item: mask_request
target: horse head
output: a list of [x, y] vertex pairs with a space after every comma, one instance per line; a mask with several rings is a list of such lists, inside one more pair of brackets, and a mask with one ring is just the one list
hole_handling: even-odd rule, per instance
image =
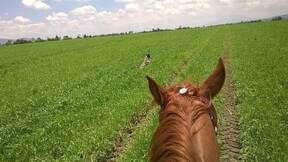
[[216, 138], [215, 128], [217, 128], [217, 118], [215, 109], [212, 103], [212, 99], [218, 94], [224, 84], [225, 76], [225, 68], [221, 57], [217, 66], [213, 73], [199, 86], [191, 83], [182, 83], [167, 87], [163, 87], [157, 84], [155, 80], [147, 76], [150, 91], [156, 103], [161, 107], [159, 115], [159, 124], [153, 137], [150, 149], [150, 161], [188, 161], [195, 162], [212, 161], [214, 162], [219, 161], [219, 155], [218, 146]]

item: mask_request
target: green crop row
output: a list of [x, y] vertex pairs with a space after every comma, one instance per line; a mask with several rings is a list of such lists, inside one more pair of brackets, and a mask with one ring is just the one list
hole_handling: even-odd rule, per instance
[[[288, 54], [288, 40], [287, 21], [254, 23], [165, 32], [140, 34], [129, 36], [122, 36], [28, 44], [0, 47], [0, 161], [87, 161], [94, 160], [105, 155], [106, 151], [114, 145], [114, 138], [119, 135], [119, 130], [130, 126], [129, 121], [140, 112], [148, 113], [147, 105], [151, 100], [145, 76], [149, 75], [156, 79], [160, 84], [170, 84], [172, 80], [176, 81], [191, 80], [195, 83], [201, 83], [211, 73], [223, 51], [223, 41], [229, 41], [233, 78], [237, 93], [237, 106], [241, 111], [241, 140], [242, 148], [241, 152], [243, 161], [287, 161], [288, 135], [287, 91], [288, 66], [286, 62]], [[119, 161], [146, 161], [151, 137], [157, 125], [157, 107], [153, 112], [149, 112], [146, 121], [135, 132], [132, 139], [120, 157]], [[138, 68], [148, 51], [151, 51], [152, 64], [142, 70]], [[217, 108], [223, 107], [223, 100], [220, 95], [215, 102]], [[174, 73], [181, 71], [180, 75], [175, 78]], [[183, 61], [189, 64], [183, 66]]]
[[283, 162], [288, 160], [288, 111], [287, 107], [288, 103], [287, 99], [288, 95], [287, 91], [288, 87], [288, 65], [287, 61], [288, 57], [288, 21], [282, 21], [278, 22], [269, 22], [244, 25], [235, 25], [231, 26], [231, 51], [234, 79], [236, 85], [238, 101], [241, 112], [241, 130], [242, 152], [242, 158], [244, 161], [259, 162]]
[[[236, 87], [237, 98], [236, 102], [237, 106], [241, 113], [240, 117], [241, 131], [241, 160], [251, 162], [261, 162], [288, 161], [288, 141], [288, 131], [287, 90], [288, 66], [287, 62], [288, 50], [288, 21], [281, 21], [279, 22], [267, 22], [251, 24], [243, 24], [227, 26], [222, 26], [205, 47], [202, 52], [193, 55], [189, 61], [189, 65], [188, 69], [184, 69], [178, 81], [182, 81], [192, 77], [192, 81], [199, 83], [209, 75], [215, 64], [215, 60], [223, 53], [224, 42], [230, 45], [229, 49], [230, 61], [232, 65], [233, 83]], [[148, 151], [152, 136], [158, 123], [158, 114], [156, 109], [154, 114], [150, 116], [151, 120], [148, 126], [140, 127], [134, 138], [125, 150], [119, 161], [147, 161]], [[216, 98], [215, 103], [218, 110], [223, 108], [223, 104], [222, 93]], [[219, 121], [221, 118], [222, 114], [218, 112]]]
[[[185, 81], [189, 81], [197, 85], [201, 84], [212, 72], [216, 66], [218, 62], [219, 57], [223, 54], [223, 41], [225, 33], [225, 28], [212, 28], [209, 38], [201, 48], [196, 51], [190, 51], [190, 58], [187, 59], [188, 65], [185, 69], [181, 69], [181, 74], [177, 80], [177, 81], [181, 82]], [[136, 131], [135, 136], [132, 142], [128, 144], [128, 145], [123, 154], [118, 161], [147, 161], [150, 143], [154, 132], [158, 124], [158, 116], [159, 106], [156, 107], [154, 107], [153, 113], [149, 116], [151, 121], [145, 125], [141, 127]], [[218, 109], [223, 109], [223, 104], [220, 96], [215, 99], [215, 106]], [[221, 113], [217, 115], [221, 118]]]
[[[172, 32], [153, 33], [114, 37], [39, 43], [1, 47], [0, 52], [0, 105], [0, 161], [77, 161], [88, 160], [92, 157], [96, 158], [105, 154], [105, 150], [113, 145], [113, 140], [121, 128], [129, 126], [129, 122], [137, 112], [145, 111], [145, 105], [150, 102], [145, 75], [150, 75], [162, 82], [170, 78], [172, 72], [176, 71], [186, 57], [187, 51], [199, 48], [210, 33], [210, 29], [200, 29], [196, 30], [183, 30]], [[152, 64], [143, 70], [138, 68], [148, 50], [152, 52]]]

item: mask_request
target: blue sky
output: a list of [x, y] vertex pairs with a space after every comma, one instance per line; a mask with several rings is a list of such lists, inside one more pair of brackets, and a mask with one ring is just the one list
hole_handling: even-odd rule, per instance
[[13, 39], [26, 37], [40, 37], [44, 38], [51, 37], [58, 35], [62, 36], [67, 35], [75, 37], [79, 34], [103, 34], [115, 32], [137, 31], [150, 30], [153, 28], [174, 28], [180, 26], [199, 26], [255, 19], [269, 17], [288, 13], [288, 4], [287, 0], [0, 0], [0, 38], [8, 38]]

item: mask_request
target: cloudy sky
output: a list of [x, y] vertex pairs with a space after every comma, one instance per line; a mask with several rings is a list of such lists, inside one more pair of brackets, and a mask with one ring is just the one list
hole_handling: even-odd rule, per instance
[[288, 13], [288, 0], [0, 0], [0, 38], [8, 38], [13, 39], [17, 38], [40, 37], [44, 38], [58, 35], [62, 36], [67, 35], [75, 37], [79, 34], [104, 34], [113, 32], [138, 31], [148, 30], [154, 28], [174, 28], [180, 26], [198, 26], [215, 24], [236, 21], [254, 19], [273, 16]]

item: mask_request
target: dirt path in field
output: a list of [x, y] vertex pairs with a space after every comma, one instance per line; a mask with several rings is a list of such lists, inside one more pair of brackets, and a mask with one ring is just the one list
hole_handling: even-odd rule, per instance
[[223, 59], [225, 64], [226, 70], [226, 78], [223, 91], [224, 93], [224, 109], [221, 109], [218, 113], [221, 117], [219, 123], [219, 131], [218, 139], [221, 146], [221, 152], [220, 161], [223, 162], [237, 162], [241, 161], [240, 156], [240, 151], [241, 147], [240, 143], [240, 139], [239, 114], [239, 110], [237, 109], [236, 94], [235, 89], [233, 85], [232, 75], [232, 71], [230, 62], [229, 57], [230, 42], [231, 41], [227, 40], [224, 43], [224, 50]]
[[[148, 105], [144, 106], [146, 111], [139, 112], [136, 114], [134, 116], [128, 124], [129, 126], [124, 128], [120, 130], [118, 134], [114, 139], [114, 145], [109, 148], [109, 149], [105, 150], [103, 154], [99, 157], [95, 157], [93, 154], [88, 157], [87, 161], [96, 162], [112, 162], [116, 161], [123, 152], [125, 148], [129, 143], [133, 137], [135, 130], [139, 128], [140, 127], [147, 127], [147, 123], [151, 120], [153, 112], [157, 111], [157, 110], [150, 108], [153, 106], [150, 104], [146, 104]], [[178, 68], [173, 72], [172, 71], [172, 75], [168, 81], [168, 83], [172, 84], [177, 82], [179, 79], [182, 72], [186, 70], [188, 66], [188, 61], [186, 60], [189, 60], [191, 56], [187, 55], [190, 57], [188, 58], [182, 59], [184, 60]], [[199, 52], [197, 53], [202, 52], [202, 51], [207, 45], [212, 35], [208, 38], [207, 39], [202, 46], [191, 51], [192, 53]]]

